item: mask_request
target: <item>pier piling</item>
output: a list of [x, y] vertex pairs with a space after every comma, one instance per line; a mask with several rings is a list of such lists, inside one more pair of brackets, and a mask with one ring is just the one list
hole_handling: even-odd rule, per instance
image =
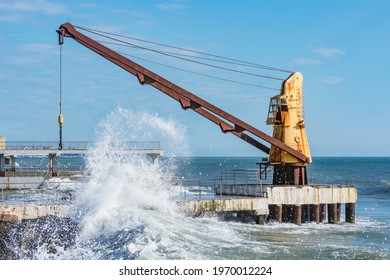
[[293, 223], [297, 225], [301, 225], [302, 223], [302, 206], [300, 205], [294, 205], [293, 208], [293, 212], [292, 216], [293, 220]]
[[56, 177], [57, 175], [57, 164], [58, 158], [56, 153], [51, 153], [48, 155], [49, 159], [49, 170], [50, 174], [52, 177]]
[[318, 225], [321, 222], [320, 217], [320, 205], [318, 204], [314, 204], [310, 205], [310, 221], [312, 222], [316, 222]]
[[320, 214], [319, 212], [320, 218], [319, 216], [320, 222], [321, 222], [326, 219], [326, 208], [327, 208], [326, 204], [320, 204]]
[[270, 218], [280, 223], [284, 222], [283, 221], [283, 217], [282, 213], [283, 213], [282, 209], [282, 205], [271, 205], [269, 206], [270, 214]]
[[284, 223], [291, 222], [292, 222], [293, 210], [293, 205], [284, 204], [283, 206], [282, 204], [282, 220]]
[[256, 215], [256, 216], [255, 220], [256, 224], [260, 225], [264, 225], [266, 220], [266, 216], [264, 215]]
[[5, 158], [4, 154], [0, 153], [0, 177], [5, 177]]
[[302, 222], [304, 223], [309, 222], [310, 218], [310, 205], [302, 205]]
[[345, 207], [346, 215], [346, 222], [349, 223], [355, 223], [355, 203], [346, 203]]
[[337, 224], [338, 220], [337, 205], [337, 203], [332, 203], [328, 204], [328, 223], [333, 224]]
[[337, 203], [337, 223], [339, 223], [341, 219], [341, 203]]

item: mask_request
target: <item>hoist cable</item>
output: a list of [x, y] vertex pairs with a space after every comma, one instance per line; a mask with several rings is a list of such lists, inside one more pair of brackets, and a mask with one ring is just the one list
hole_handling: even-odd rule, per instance
[[[193, 50], [175, 46], [170, 45], [151, 41], [143, 39], [112, 33], [78, 26], [75, 26], [75, 27], [86, 31], [92, 33], [102, 36], [100, 33], [128, 39], [157, 45], [185, 51], [194, 53], [208, 56], [226, 60], [227, 61], [237, 62], [247, 66], [250, 66], [259, 68], [272, 71], [276, 71], [288, 73], [293, 73], [294, 71], [279, 68], [270, 66], [263, 65], [255, 63], [240, 60], [221, 56], [207, 53]], [[110, 38], [112, 37], [107, 37]]]
[[121, 52], [117, 52], [127, 57], [131, 57], [139, 60], [151, 63], [162, 66], [181, 71], [197, 75], [215, 79], [233, 83], [235, 83], [243, 85], [267, 89], [279, 91], [281, 89], [277, 88], [269, 87], [248, 83], [242, 82], [225, 78], [215, 76], [197, 72], [169, 65], [161, 63], [146, 59], [136, 56]]
[[215, 65], [194, 60], [185, 58], [170, 54], [157, 50], [144, 47], [128, 42], [110, 37], [111, 36], [100, 34], [102, 33], [106, 33], [108, 32], [104, 32], [98, 33], [98, 31], [92, 31], [91, 29], [87, 29], [79, 27], [77, 28], [79, 28], [99, 36], [128, 45], [134, 47], [145, 50], [157, 53], [168, 56], [186, 61], [195, 63], [211, 67], [217, 68], [222, 70], [234, 72], [238, 73], [243, 74], [265, 78], [282, 81], [284, 81], [284, 79], [279, 78], [267, 75], [258, 74], [229, 68]]
[[[217, 62], [221, 63], [230, 64], [241, 66], [256, 68], [261, 68], [259, 67], [251, 64], [247, 62], [232, 62], [224, 60], [212, 58], [204, 57], [193, 55], [175, 52], [161, 51], [157, 51], [161, 54], [168, 55], [173, 55], [192, 58], [200, 60], [205, 60]], [[139, 46], [127, 43], [116, 43], [107, 41], [95, 40], [98, 42], [103, 44], [114, 45], [124, 47], [129, 47], [137, 49], [141, 49], [140, 48]], [[291, 73], [293, 72], [288, 72], [287, 69], [285, 72]], [[265, 68], [260, 67], [264, 70]]]
[[62, 44], [60, 44], [60, 53], [59, 77], [59, 84], [60, 100], [59, 104], [60, 108], [59, 117], [58, 115], [59, 131], [59, 142], [58, 149], [61, 150], [62, 150], [63, 146], [62, 139], [62, 125], [63, 121], [62, 108]]

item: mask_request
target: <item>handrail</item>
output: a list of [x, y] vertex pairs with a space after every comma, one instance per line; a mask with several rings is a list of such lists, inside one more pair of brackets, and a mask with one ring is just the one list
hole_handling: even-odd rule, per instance
[[[33, 203], [37, 205], [51, 205], [55, 202], [57, 204], [68, 204], [76, 198], [74, 191], [63, 186], [73, 184], [73, 182], [43, 182], [54, 186], [50, 187], [45, 187], [41, 188], [33, 187], [27, 187], [35, 182], [28, 182], [26, 183], [13, 183], [13, 185], [17, 185], [17, 188], [13, 188], [11, 189], [7, 188], [7, 184], [0, 183], [0, 190], [1, 194], [0, 201], [0, 206], [23, 205], [29, 204]], [[36, 185], [42, 184], [42, 182], [36, 182]]]
[[[58, 150], [58, 141], [6, 141], [4, 149], [0, 149], [1, 150]], [[129, 141], [124, 143], [124, 149], [161, 149], [160, 142], [158, 141]], [[86, 150], [92, 146], [94, 142], [84, 141], [63, 141], [63, 149], [76, 150]]]

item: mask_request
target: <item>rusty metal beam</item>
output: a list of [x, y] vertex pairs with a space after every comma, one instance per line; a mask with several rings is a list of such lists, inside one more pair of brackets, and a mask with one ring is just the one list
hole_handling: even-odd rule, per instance
[[143, 85], [147, 84], [152, 86], [166, 94], [179, 102], [183, 109], [191, 109], [220, 126], [224, 133], [229, 132], [235, 135], [264, 152], [269, 154], [269, 148], [262, 144], [258, 141], [244, 133], [244, 130], [275, 146], [297, 158], [305, 164], [308, 160], [306, 156], [282, 142], [270, 136], [256, 128], [248, 124], [195, 95], [151, 71], [112, 50], [79, 32], [69, 23], [62, 24], [58, 31], [60, 37], [58, 43], [63, 44], [63, 37], [68, 37], [72, 38], [81, 44], [137, 77], [139, 82]]

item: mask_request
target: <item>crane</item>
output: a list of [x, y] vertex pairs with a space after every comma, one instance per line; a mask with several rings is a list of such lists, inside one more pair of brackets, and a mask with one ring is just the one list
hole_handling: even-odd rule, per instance
[[[263, 152], [269, 154], [268, 163], [274, 167], [273, 184], [278, 185], [307, 185], [306, 167], [311, 163], [311, 157], [302, 114], [302, 75], [298, 72], [291, 74], [282, 84], [280, 94], [271, 98], [266, 124], [274, 125], [273, 136], [269, 135], [223, 110], [181, 87], [131, 60], [85, 35], [80, 32], [70, 23], [63, 23], [57, 31], [60, 45], [64, 44], [64, 38], [69, 37], [135, 76], [141, 85], [149, 85], [159, 90], [180, 103], [181, 107], [186, 110], [190, 109], [219, 126], [223, 133], [231, 133]], [[270, 144], [270, 148], [260, 142], [256, 137]]]

